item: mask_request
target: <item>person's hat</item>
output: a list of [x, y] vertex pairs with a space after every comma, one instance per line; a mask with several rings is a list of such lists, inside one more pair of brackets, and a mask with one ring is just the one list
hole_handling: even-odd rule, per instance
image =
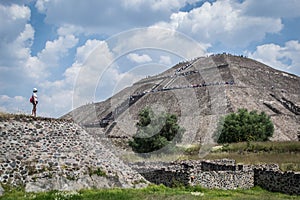
[[37, 88], [33, 88], [33, 92], [37, 92]]

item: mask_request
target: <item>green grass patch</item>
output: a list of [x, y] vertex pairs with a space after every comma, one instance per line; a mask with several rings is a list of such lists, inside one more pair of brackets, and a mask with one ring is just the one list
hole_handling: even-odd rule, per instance
[[222, 158], [232, 159], [236, 160], [237, 163], [248, 164], [270, 164], [274, 163], [278, 164], [281, 170], [284, 171], [290, 171], [288, 170], [296, 171], [300, 171], [300, 153], [283, 153], [261, 152], [257, 153], [249, 152], [223, 152], [219, 153], [211, 153], [204, 158], [207, 159], [211, 160], [216, 159], [224, 159]]
[[246, 142], [227, 144], [223, 145], [223, 148], [218, 151], [223, 152], [238, 152], [242, 151], [253, 152], [264, 152], [283, 153], [287, 153], [285, 152], [292, 153], [300, 153], [300, 142], [294, 141], [278, 142], [274, 142], [268, 141], [270, 142]]
[[[300, 142], [295, 141], [281, 142], [274, 142], [271, 141], [267, 142], [243, 142], [239, 143], [225, 144], [220, 148], [212, 148], [210, 153], [203, 158], [208, 160], [219, 159], [224, 159], [224, 158], [236, 160], [237, 163], [248, 164], [269, 164], [274, 163], [278, 164], [281, 170], [286, 171], [300, 171]], [[203, 148], [199, 145], [195, 145], [185, 149], [184, 154], [180, 159], [185, 160], [195, 160], [204, 159], [199, 157], [199, 150]]]
[[199, 145], [193, 144], [195, 145], [191, 145], [185, 148], [184, 149], [183, 151], [185, 155], [193, 155], [198, 154], [201, 147], [201, 145]]
[[271, 199], [273, 200], [290, 199], [300, 200], [300, 196], [295, 196], [287, 195], [279, 193], [274, 193], [266, 191], [258, 187], [253, 188], [248, 190], [212, 190], [206, 189], [199, 187], [194, 187], [168, 188], [162, 185], [152, 185], [148, 187], [143, 189], [118, 189], [120, 188], [112, 189], [88, 190], [82, 190], [78, 192], [64, 192], [54, 191], [38, 193], [26, 193], [23, 191], [10, 191], [0, 198], [0, 200], [99, 200], [137, 200], [144, 199], [148, 200], [152, 199], [161, 200], [183, 200], [181, 199], [189, 200], [204, 199], [217, 200], [222, 199], [226, 200], [239, 199], [252, 200]]

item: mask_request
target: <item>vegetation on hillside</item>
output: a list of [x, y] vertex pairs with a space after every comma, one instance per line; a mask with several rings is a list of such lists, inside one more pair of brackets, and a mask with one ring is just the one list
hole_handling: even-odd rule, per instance
[[156, 151], [168, 145], [171, 146], [180, 141], [184, 132], [184, 130], [177, 123], [177, 116], [173, 114], [166, 113], [162, 113], [159, 115], [155, 115], [153, 111], [149, 108], [144, 108], [139, 114], [139, 120], [137, 123], [137, 129], [138, 127], [137, 133], [133, 136], [133, 140], [129, 141], [129, 146], [132, 147], [133, 151], [139, 153], [147, 153]]
[[221, 121], [216, 134], [216, 138], [218, 143], [232, 143], [250, 141], [267, 141], [273, 134], [274, 130], [274, 126], [269, 116], [267, 116], [263, 111], [259, 114], [255, 111], [250, 111], [249, 113], [247, 109], [239, 109], [237, 113], [233, 113], [229, 114], [223, 119]]

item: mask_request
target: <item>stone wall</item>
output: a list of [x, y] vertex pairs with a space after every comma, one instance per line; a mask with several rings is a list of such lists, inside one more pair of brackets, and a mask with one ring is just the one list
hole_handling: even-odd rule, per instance
[[207, 188], [230, 189], [238, 189], [236, 188], [248, 189], [254, 186], [254, 172], [251, 167], [240, 165], [236, 165], [235, 160], [223, 159], [222, 160], [208, 161], [201, 161], [201, 171], [194, 175], [194, 180], [190, 183], [193, 185], [200, 185]]
[[237, 165], [234, 160], [222, 159], [224, 160], [206, 161], [186, 161], [166, 163], [149, 163], [145, 162], [132, 164], [131, 167], [140, 173], [149, 181], [156, 184], [163, 184], [167, 186], [186, 185], [194, 186], [199, 185], [206, 188], [229, 189], [235, 189], [239, 188], [244, 189], [248, 189], [257, 185], [268, 190], [290, 194], [300, 194], [300, 173], [292, 172], [281, 172], [277, 164], [246, 165]]
[[225, 159], [227, 160], [219, 160], [215, 162], [209, 161], [185, 161], [169, 163], [169, 166], [165, 163], [158, 163], [154, 164], [146, 163], [140, 163], [137, 165], [133, 165], [132, 167], [145, 177], [149, 181], [156, 184], [163, 184], [167, 186], [182, 185], [200, 185], [207, 188], [229, 189], [233, 189], [240, 188], [246, 189], [250, 188], [254, 186], [254, 174], [253, 170], [234, 165], [235, 161]]
[[293, 194], [300, 195], [300, 173], [290, 172], [275, 171], [262, 169], [255, 169], [254, 184], [259, 186], [270, 191], [276, 192], [280, 192], [289, 194]]
[[187, 161], [183, 162], [174, 162], [170, 163], [162, 162], [141, 162], [132, 164], [131, 167], [138, 172], [149, 181], [152, 183], [157, 184], [163, 184], [169, 187], [181, 185], [185, 185], [186, 186], [190, 184], [190, 180], [192, 171], [196, 169], [199, 163], [199, 161]]
[[189, 185], [190, 177], [188, 172], [186, 171], [171, 171], [164, 169], [160, 169], [162, 170], [155, 170], [147, 172], [142, 172], [141, 175], [143, 176], [149, 181], [155, 184], [163, 184], [168, 187], [172, 187], [182, 185], [187, 186]]
[[229, 189], [238, 189], [236, 188], [247, 189], [252, 188], [254, 185], [254, 172], [252, 171], [204, 171], [202, 172], [201, 172], [196, 176], [194, 181], [191, 185], [200, 185], [207, 188]]

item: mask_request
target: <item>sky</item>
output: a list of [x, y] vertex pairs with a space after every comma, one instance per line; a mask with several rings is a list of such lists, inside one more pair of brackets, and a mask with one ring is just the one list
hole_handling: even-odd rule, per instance
[[7, 0], [0, 0], [0, 112], [31, 114], [31, 107], [29, 100], [33, 88], [37, 88], [39, 101], [37, 115], [48, 117], [58, 117], [81, 105], [104, 100], [140, 79], [163, 71], [182, 61], [212, 54], [225, 52], [237, 55], [244, 55], [264, 63], [274, 68], [300, 76], [300, 0], [294, 0], [133, 0]]

